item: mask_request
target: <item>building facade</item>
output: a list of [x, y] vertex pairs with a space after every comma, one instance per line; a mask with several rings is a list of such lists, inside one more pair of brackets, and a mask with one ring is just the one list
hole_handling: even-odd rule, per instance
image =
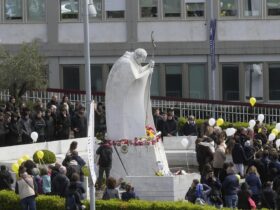
[[[115, 0], [93, 0], [98, 13], [96, 17], [90, 17], [91, 68], [92, 86], [93, 91], [104, 91], [108, 74], [113, 63], [126, 51], [132, 51], [137, 48], [141, 47], [146, 49], [150, 55], [148, 60], [154, 57], [156, 65], [153, 75], [151, 91], [153, 96], [170, 96], [188, 98], [245, 101], [251, 96], [256, 97], [258, 101], [277, 103], [280, 99], [280, 54], [280, 0]], [[49, 88], [56, 88], [84, 90], [83, 23], [83, 0], [0, 0], [0, 44], [12, 51], [17, 50], [23, 42], [30, 42], [34, 40], [40, 40], [42, 53], [47, 57]], [[211, 56], [209, 40], [211, 19], [216, 19], [215, 54]], [[156, 47], [154, 50], [150, 39], [153, 31]], [[214, 69], [210, 66], [213, 58], [216, 64]]]

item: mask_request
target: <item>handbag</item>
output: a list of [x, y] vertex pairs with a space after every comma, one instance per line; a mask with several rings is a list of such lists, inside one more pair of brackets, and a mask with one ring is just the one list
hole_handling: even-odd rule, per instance
[[248, 202], [251, 210], [252, 208], [252, 210], [256, 209], [256, 204], [254, 200], [250, 197], [248, 197]]

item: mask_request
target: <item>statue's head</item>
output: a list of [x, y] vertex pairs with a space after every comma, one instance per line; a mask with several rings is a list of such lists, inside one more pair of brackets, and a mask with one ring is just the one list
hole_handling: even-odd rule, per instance
[[139, 48], [135, 50], [134, 53], [134, 58], [138, 65], [139, 63], [139, 65], [144, 62], [145, 62], [147, 55], [147, 54], [146, 50], [142, 49], [143, 48]]

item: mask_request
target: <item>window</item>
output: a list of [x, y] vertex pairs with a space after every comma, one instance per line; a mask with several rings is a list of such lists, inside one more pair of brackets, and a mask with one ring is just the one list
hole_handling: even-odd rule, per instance
[[181, 0], [171, 0], [173, 1], [167, 0], [163, 0], [163, 16], [166, 17], [181, 17]]
[[190, 64], [189, 67], [189, 90], [190, 92], [189, 97], [195, 99], [206, 99], [206, 89], [207, 85], [206, 80], [206, 72], [205, 65], [203, 64]]
[[90, 18], [98, 19], [102, 19], [102, 0], [93, 0], [94, 5], [96, 9], [97, 14], [96, 17], [92, 17]]
[[279, 81], [280, 73], [280, 64], [272, 64], [270, 65], [269, 66], [269, 99], [272, 100], [280, 100], [280, 85]]
[[158, 0], [140, 0], [139, 4], [140, 6], [140, 13], [142, 18], [157, 17], [158, 15]]
[[280, 0], [267, 0], [267, 15], [270, 16], [279, 16], [280, 14]]
[[63, 69], [63, 88], [66, 89], [75, 90], [79, 90], [80, 86], [79, 77], [79, 66], [64, 66]]
[[256, 16], [260, 16], [261, 14], [261, 0], [243, 0], [244, 11], [244, 15], [245, 17]]
[[205, 0], [185, 0], [185, 4], [187, 17], [204, 17], [205, 15]]
[[126, 8], [125, 4], [125, 0], [117, 0], [119, 1], [113, 0], [105, 0], [105, 6], [106, 16], [108, 19], [117, 18], [124, 18], [125, 16], [125, 8]]
[[222, 68], [222, 86], [223, 96], [223, 100], [234, 100], [239, 101], [239, 69], [238, 65], [223, 65]]
[[248, 99], [253, 96], [259, 100], [262, 100], [263, 98], [263, 64], [257, 63], [253, 63], [255, 64], [246, 64], [245, 67], [245, 93], [246, 99]]
[[79, 0], [60, 0], [60, 10], [61, 18], [62, 20], [71, 19], [78, 19], [79, 17]]
[[225, 16], [237, 16], [238, 14], [238, 4], [237, 0], [220, 0], [220, 16], [224, 17]]
[[41, 21], [45, 19], [45, 0], [27, 0], [27, 4], [28, 13], [27, 11], [28, 16], [28, 20], [35, 21]]
[[91, 87], [92, 91], [96, 92], [100, 92], [103, 91], [102, 83], [103, 85], [102, 78], [102, 65], [92, 65], [91, 68]]
[[8, 20], [22, 20], [23, 18], [22, 4], [22, 0], [5, 0], [5, 19]]
[[172, 64], [170, 65], [166, 65], [166, 96], [177, 97], [182, 97], [182, 65], [180, 64]]
[[160, 76], [159, 71], [160, 71], [159, 67], [160, 69], [159, 65], [155, 65], [152, 76], [151, 89], [151, 96], [159, 96], [160, 94]]

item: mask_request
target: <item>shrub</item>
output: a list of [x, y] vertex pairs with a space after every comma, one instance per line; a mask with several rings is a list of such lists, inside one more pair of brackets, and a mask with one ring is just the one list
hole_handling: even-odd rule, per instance
[[[54, 153], [48, 150], [40, 150], [44, 152], [43, 161], [46, 164], [51, 164], [56, 162], [56, 157]], [[33, 155], [33, 161], [36, 163], [40, 163], [36, 153], [39, 151], [36, 151]]]
[[[187, 210], [185, 209], [192, 210], [215, 210], [215, 208], [210, 206], [201, 206], [182, 201], [175, 201], [177, 202], [169, 201], [151, 201], [135, 200], [131, 200], [128, 202], [124, 202], [120, 200], [96, 200], [96, 209], [99, 210]], [[65, 199], [57, 196], [53, 196], [39, 195], [36, 199], [37, 210], [61, 210], [65, 209]], [[18, 195], [16, 195], [14, 191], [0, 191], [0, 209], [7, 210], [21, 210], [20, 204], [20, 200]], [[86, 210], [89, 210], [89, 201], [85, 201]]]

